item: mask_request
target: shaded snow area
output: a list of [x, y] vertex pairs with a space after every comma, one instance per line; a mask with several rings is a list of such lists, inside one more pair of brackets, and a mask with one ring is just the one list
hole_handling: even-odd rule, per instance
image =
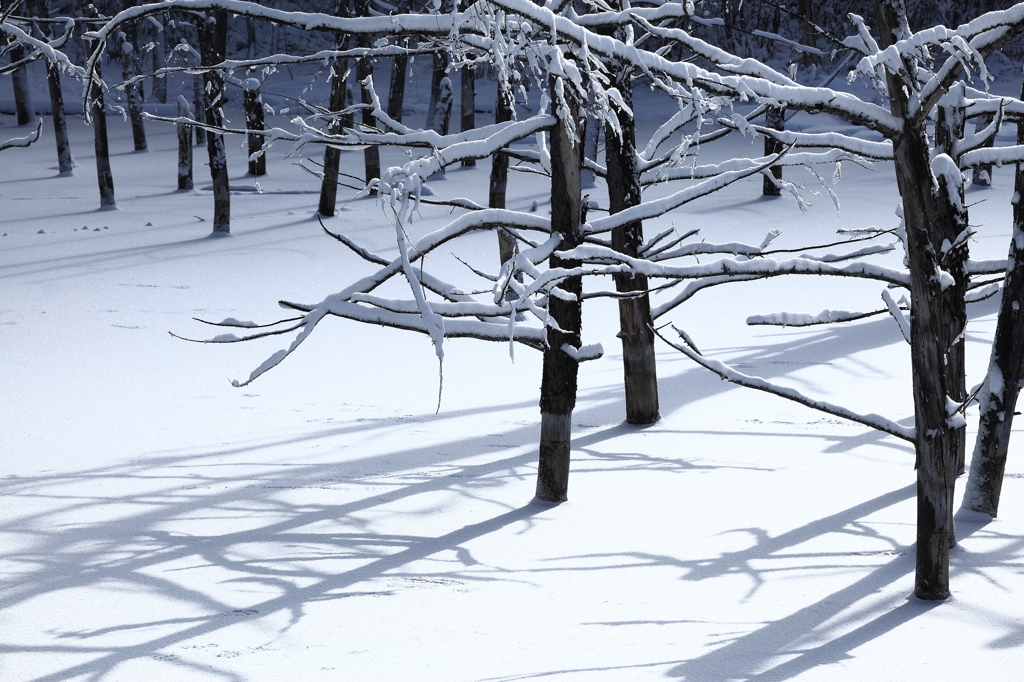
[[[665, 344], [657, 346], [663, 420], [647, 428], [625, 425], [616, 303], [586, 301], [583, 344], [601, 344], [605, 355], [580, 367], [568, 502], [558, 506], [534, 505], [541, 354], [520, 346], [446, 340], [439, 411], [439, 362], [428, 337], [329, 317], [280, 365], [244, 388], [232, 388], [290, 341], [286, 338], [207, 346], [171, 337], [212, 338], [221, 331], [191, 319], [262, 324], [288, 315], [278, 300], [315, 303], [376, 269], [323, 233], [314, 217], [320, 181], [297, 166], [313, 149], [286, 158], [288, 145], [274, 145], [258, 191], [239, 191], [232, 197], [232, 237], [211, 240], [212, 191], [176, 192], [175, 130], [166, 124], [148, 123], [149, 152], [133, 153], [129, 124], [110, 116], [113, 173], [119, 210], [99, 212], [91, 129], [71, 118], [71, 145], [79, 166], [58, 178], [48, 118], [40, 143], [0, 154], [0, 681], [1017, 680], [1024, 659], [1024, 463], [1020, 437], [1012, 442], [999, 520], [960, 520], [952, 556], [952, 598], [943, 604], [913, 599], [915, 455], [907, 442], [721, 380]], [[886, 310], [881, 283], [802, 276], [709, 288], [662, 318], [685, 331], [708, 358], [860, 413], [877, 413], [903, 425], [912, 417], [908, 346], [888, 312], [846, 323], [784, 328], [746, 325], [750, 316], [786, 322], [821, 313]], [[671, 227], [709, 242], [759, 244], [772, 229], [782, 232], [771, 247], [797, 249], [837, 241], [836, 229], [897, 228], [892, 164], [846, 165], [838, 184], [840, 216], [813, 174], [787, 167], [786, 177], [821, 193], [805, 215], [791, 198], [763, 199], [756, 175], [645, 225], [648, 238]], [[1012, 167], [993, 170], [993, 189], [968, 188], [974, 258], [1005, 258], [1009, 238]], [[398, 256], [394, 228], [371, 197], [347, 203], [326, 225], [389, 260]], [[488, 232], [452, 242], [431, 257], [433, 272], [488, 289], [458, 258], [488, 273], [498, 273], [496, 236]], [[968, 385], [979, 383], [987, 364], [998, 296], [970, 306]], [[435, 197], [486, 201], [489, 161], [428, 183]], [[509, 208], [550, 208], [547, 179], [537, 174], [512, 173]], [[701, 149], [702, 164], [759, 155], [762, 141], [736, 134]], [[641, 147], [673, 105], [638, 90]], [[424, 204], [408, 229], [411, 240], [443, 226], [457, 211]], [[232, 182], [253, 189], [238, 137], [227, 141]], [[854, 131], [834, 119], [799, 115], [786, 125], [812, 132]], [[428, 94], [422, 83], [411, 91], [406, 125], [421, 126]], [[362, 176], [362, 151], [342, 152], [343, 171]], [[209, 187], [204, 148], [196, 148], [196, 188]], [[30, 132], [0, 115], [0, 140]], [[902, 267], [899, 247], [871, 261]], [[599, 208], [608, 204], [602, 179], [590, 193]], [[384, 150], [384, 166], [409, 158], [400, 150]], [[646, 196], [665, 196], [679, 187], [651, 187]], [[237, 123], [239, 96], [226, 108]], [[613, 289], [612, 282], [588, 281], [587, 287]]]

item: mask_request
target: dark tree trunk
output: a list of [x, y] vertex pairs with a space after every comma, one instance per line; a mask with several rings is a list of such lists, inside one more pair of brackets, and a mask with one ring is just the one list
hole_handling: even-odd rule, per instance
[[[203, 117], [196, 119], [205, 122], [205, 113], [207, 109], [207, 98], [203, 88], [204, 78], [200, 75], [193, 75], [193, 106], [196, 112], [197, 117]], [[205, 146], [206, 142], [206, 132], [200, 126], [195, 126], [195, 146]]]
[[128, 83], [125, 87], [132, 130], [135, 151], [145, 151], [148, 147], [145, 130], [143, 111], [143, 101], [140, 84], [136, 82], [129, 82], [137, 76], [134, 44], [126, 41], [122, 45], [122, 67], [124, 80]]
[[[816, 47], [816, 32], [814, 26], [813, 0], [799, 0], [799, 10], [801, 18], [801, 44], [811, 47]], [[819, 64], [819, 56], [813, 53], [803, 52], [803, 63], [805, 67]]]
[[[326, 145], [323, 164], [324, 168], [318, 211], [319, 215], [326, 217], [333, 217], [336, 210], [336, 204], [340, 156], [341, 152], [338, 148]], [[335, 113], [345, 109], [349, 103], [348, 98], [349, 91], [347, 83], [348, 69], [348, 58], [335, 60], [333, 67], [329, 107], [331, 112]], [[330, 125], [329, 130], [330, 134], [338, 134], [346, 127], [352, 127], [354, 123], [351, 114], [335, 118]]]
[[101, 60], [97, 60], [95, 78], [90, 85], [90, 95], [88, 101], [92, 109], [92, 113], [94, 132], [94, 143], [101, 210], [116, 208], [114, 186], [110, 162], [107, 129], [106, 112], [102, 88], [100, 84], [101, 74]]
[[[646, 424], [656, 422], [660, 416], [654, 342], [647, 279], [644, 275], [616, 274], [614, 278], [618, 293], [643, 292], [631, 297], [619, 299], [620, 337], [622, 345], [627, 423]], [[631, 114], [618, 109], [617, 114], [621, 137], [609, 125], [605, 131], [607, 181], [609, 196], [609, 212], [614, 214], [641, 203], [641, 189], [636, 161], [635, 136], [635, 123]], [[636, 258], [643, 241], [643, 221], [637, 220], [613, 229], [611, 235], [612, 249]], [[620, 68], [616, 84], [627, 106], [632, 110], [632, 90], [629, 80], [632, 75]]]
[[[770, 106], [766, 112], [766, 127], [781, 131], [785, 129], [785, 109]], [[764, 135], [764, 155], [768, 156], [780, 153], [783, 149], [783, 145], [772, 137]], [[781, 187], [769, 177], [764, 177], [762, 195], [767, 196], [781, 196]], [[774, 166], [769, 169], [774, 180], [781, 180], [783, 170], [781, 166]]]
[[[12, 84], [14, 93], [17, 121], [18, 126], [34, 124], [36, 120], [34, 106], [31, 96], [27, 67], [22, 65], [12, 72]], [[10, 59], [13, 64], [25, 58], [25, 52], [23, 47], [17, 46], [10, 50]]]
[[[979, 428], [963, 502], [965, 508], [997, 516], [1013, 419], [1021, 381], [1024, 377], [1024, 205], [1021, 198], [1024, 194], [1024, 169], [1018, 163], [1015, 174], [1015, 190], [1013, 208], [1013, 235], [1010, 241], [1009, 261], [1003, 284], [1002, 296], [988, 372], [979, 397], [981, 412]], [[1024, 123], [1017, 123], [1017, 145], [1024, 145]]]
[[[177, 186], [178, 190], [192, 190], [194, 186], [193, 181], [193, 164], [192, 125], [178, 122], [176, 126], [178, 145], [178, 179]], [[194, 118], [193, 113], [190, 109], [187, 101], [184, 97], [179, 95], [177, 106], [179, 117]]]
[[[506, 154], [499, 151], [492, 155], [489, 188], [488, 207], [504, 209], [506, 205], [506, 199], [509, 158]], [[505, 229], [499, 228], [498, 233], [500, 263], [504, 263], [514, 255], [516, 242], [515, 237]], [[499, 84], [495, 106], [495, 123], [503, 123], [512, 120], [512, 109], [505, 93]]]
[[[368, 184], [375, 179], [379, 179], [381, 174], [380, 167], [380, 157], [379, 146], [371, 145], [364, 148], [364, 164], [365, 180]], [[370, 92], [363, 82], [368, 77], [373, 76], [373, 64], [370, 58], [363, 57], [357, 60], [356, 72], [357, 79], [360, 83], [361, 100], [362, 104], [372, 104], [372, 97]], [[370, 109], [365, 107], [362, 112], [362, 123], [364, 127], [373, 129], [376, 125], [376, 121]], [[369, 16], [369, 0], [356, 0], [356, 11], [358, 16]], [[366, 35], [360, 35], [358, 39], [358, 46], [362, 48], [368, 48], [372, 46], [372, 36]]]
[[[937, 600], [949, 597], [949, 549], [953, 540], [952, 497], [956, 475], [956, 466], [951, 449], [951, 429], [946, 408], [947, 400], [944, 339], [945, 307], [940, 284], [936, 275], [944, 230], [940, 226], [939, 198], [932, 188], [929, 149], [923, 123], [916, 122], [910, 114], [906, 91], [899, 77], [887, 74], [892, 114], [905, 122], [901, 134], [894, 142], [895, 168], [903, 205], [911, 286], [911, 355], [915, 409], [917, 488], [917, 535], [915, 593], [920, 599]], [[904, 0], [875, 0], [883, 49], [893, 45], [907, 30]]]
[[431, 87], [426, 124], [427, 129], [436, 129], [436, 115], [442, 80], [446, 77], [446, 70], [449, 63], [448, 53], [436, 52], [433, 55], [433, 66], [431, 82]]
[[[940, 226], [943, 231], [942, 239], [952, 245], [940, 258], [941, 268], [953, 276], [954, 284], [943, 290], [943, 303], [945, 311], [944, 335], [940, 342], [946, 350], [946, 387], [949, 399], [958, 404], [963, 404], [967, 398], [965, 344], [964, 333], [967, 322], [966, 294], [970, 279], [966, 271], [966, 262], [968, 258], [968, 218], [962, 182], [951, 188], [943, 176], [940, 180], [938, 208], [941, 212]], [[961, 107], [940, 105], [937, 111], [937, 122], [935, 128], [935, 143], [937, 152], [949, 155], [957, 165], [960, 158], [954, 158], [955, 142], [964, 136], [964, 113]], [[966, 428], [962, 427], [951, 431], [950, 445], [958, 477], [965, 471]]]
[[[150, 18], [149, 24], [152, 28], [153, 38], [152, 61], [154, 72], [166, 66], [166, 33], [164, 27], [166, 23], [166, 13]], [[158, 103], [167, 103], [167, 83], [165, 75], [154, 76], [152, 91], [153, 96]]]
[[[461, 131], [464, 132], [475, 129], [475, 91], [476, 65], [466, 65], [461, 70], [461, 98], [460, 102], [461, 122]], [[476, 159], [470, 159], [462, 162], [462, 167], [476, 167]]]
[[388, 100], [387, 113], [389, 117], [398, 122], [402, 122], [402, 111], [404, 104], [405, 88], [407, 79], [408, 65], [408, 56], [403, 54], [393, 56], [393, 61]]
[[[214, 198], [213, 235], [226, 235], [230, 233], [230, 192], [225, 143], [223, 134], [207, 131], [206, 138]], [[220, 27], [227, 21], [227, 12], [218, 10], [209, 13], [205, 18], [201, 16], [197, 21], [199, 25], [201, 58], [203, 66], [211, 66], [222, 62], [225, 56], [220, 50], [223, 44], [218, 38], [221, 33]], [[222, 75], [216, 71], [210, 70], [203, 73], [204, 89], [209, 99], [205, 114], [205, 121], [208, 126], [223, 127], [223, 101], [224, 83]]]
[[[991, 187], [992, 181], [991, 177], [993, 169], [992, 164], [981, 164], [973, 169], [972, 178], [972, 185], [980, 187]], [[979, 132], [992, 123], [994, 117], [990, 116], [982, 116], [977, 119], [975, 126], [975, 133]], [[985, 143], [984, 147], [992, 147], [995, 139], [991, 138]]]
[[[261, 131], [265, 129], [263, 104], [259, 89], [259, 82], [255, 79], [246, 79], [245, 84], [244, 97], [244, 107], [246, 114], [246, 126], [249, 131]], [[265, 135], [250, 132], [247, 136], [249, 158], [248, 165], [249, 175], [260, 176], [266, 175], [266, 155], [262, 151]]]
[[[60, 174], [72, 173], [75, 163], [71, 152], [61, 86], [61, 76], [59, 68], [51, 62], [47, 62], [47, 78], [52, 111], [52, 117], [58, 160], [58, 166]], [[32, 10], [37, 17], [49, 17], [48, 11], [44, 0], [34, 0]], [[39, 31], [39, 36], [48, 40], [48, 32]]]
[[[601, 126], [598, 118], [592, 115], [588, 115], [586, 135], [584, 141], [583, 155], [585, 160], [596, 162], [597, 158]], [[591, 189], [596, 187], [595, 176], [593, 170], [583, 167], [581, 178], [581, 186], [585, 189]]]
[[[542, 500], [559, 502], [567, 499], [571, 441], [571, 423], [577, 389], [578, 361], [562, 348], [567, 344], [575, 349], [580, 348], [582, 276], [565, 278], [558, 286], [572, 301], [556, 295], [549, 295], [547, 309], [559, 328], [549, 327], [544, 354], [540, 404], [541, 414], [541, 433], [536, 497]], [[570, 123], [561, 118], [551, 133], [552, 203], [551, 230], [562, 235], [561, 249], [569, 250], [581, 244], [581, 185], [582, 149], [579, 141], [573, 142], [567, 127]], [[552, 256], [550, 262], [551, 268], [571, 268], [580, 266], [579, 261], [571, 261]], [[577, 133], [584, 132], [574, 105], [570, 120], [579, 127]], [[573, 96], [566, 93], [567, 100]]]

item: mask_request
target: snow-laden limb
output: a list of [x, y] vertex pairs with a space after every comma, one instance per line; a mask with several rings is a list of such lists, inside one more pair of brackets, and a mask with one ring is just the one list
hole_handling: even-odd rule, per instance
[[959, 166], [961, 170], [983, 165], [1004, 166], [1024, 162], [1024, 145], [1011, 145], [1013, 146], [978, 148], [965, 153], [959, 158]]
[[10, 44], [21, 44], [27, 51], [26, 56], [20, 60], [6, 64], [0, 68], [0, 74], [6, 74], [38, 59], [42, 58], [55, 65], [66, 75], [73, 77], [82, 77], [85, 73], [84, 69], [74, 64], [60, 49], [67, 44], [74, 32], [75, 22], [71, 19], [67, 19], [64, 28], [64, 32], [53, 40], [47, 41], [36, 38], [27, 33], [15, 24], [0, 20], [0, 34], [4, 34]]
[[881, 296], [887, 307], [888, 311], [897, 324], [905, 341], [910, 345], [911, 339], [910, 321], [904, 314], [898, 303], [894, 299], [888, 289], [882, 289]]
[[685, 344], [679, 344], [669, 340], [657, 330], [654, 331], [665, 342], [697, 363], [725, 380], [735, 384], [776, 395], [828, 414], [853, 421], [913, 443], [917, 432], [913, 427], [906, 427], [876, 414], [861, 414], [835, 404], [811, 398], [794, 389], [778, 385], [764, 379], [744, 374], [719, 361], [710, 359], [698, 353]]
[[861, 312], [827, 309], [815, 314], [782, 312], [765, 315], [751, 315], [746, 320], [746, 324], [752, 326], [802, 327], [849, 322], [887, 313], [887, 309], [867, 312]]
[[995, 259], [978, 261], [969, 259], [964, 263], [965, 273], [969, 275], [988, 275], [997, 274], [1005, 272], [1008, 264], [1008, 259]]
[[43, 124], [43, 119], [39, 117], [35, 130], [26, 136], [10, 139], [0, 143], [0, 152], [13, 148], [22, 148], [27, 147], [36, 142], [40, 136]]
[[[750, 124], [751, 129], [762, 135], [768, 136], [785, 145], [791, 145], [798, 148], [825, 148], [845, 151], [867, 159], [878, 160], [893, 160], [893, 151], [891, 141], [875, 141], [867, 140], [840, 133], [806, 133], [795, 131], [779, 130], [755, 124]], [[730, 125], [729, 120], [722, 120], [723, 124]]]
[[759, 277], [772, 277], [786, 275], [820, 275], [841, 276], [876, 280], [904, 287], [910, 287], [910, 275], [906, 272], [868, 263], [858, 262], [842, 265], [802, 258], [780, 260], [765, 258], [742, 260], [726, 258], [707, 263], [682, 266], [656, 263], [622, 254], [604, 246], [585, 244], [568, 251], [560, 253], [560, 257], [595, 264], [621, 264], [627, 267], [629, 272], [649, 277], [675, 279], [697, 279], [703, 277], [749, 275]]
[[790, 152], [782, 158], [773, 161], [768, 157], [730, 159], [716, 164], [706, 164], [687, 166], [678, 166], [646, 171], [641, 176], [641, 186], [648, 186], [668, 181], [677, 180], [703, 179], [731, 171], [767, 164], [786, 167], [851, 162], [868, 169], [873, 168], [873, 164], [860, 156], [845, 150], [833, 149], [826, 152]]
[[760, 277], [756, 275], [745, 275], [741, 276], [725, 275], [719, 275], [702, 278], [689, 282], [670, 300], [651, 308], [652, 320], [656, 320], [691, 298], [700, 291], [717, 285], [754, 280]]

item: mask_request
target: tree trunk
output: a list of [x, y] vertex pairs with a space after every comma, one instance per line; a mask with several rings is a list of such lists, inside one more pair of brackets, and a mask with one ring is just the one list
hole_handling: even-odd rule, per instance
[[145, 151], [148, 147], [145, 130], [143, 112], [143, 105], [141, 87], [138, 82], [129, 82], [137, 76], [135, 52], [135, 46], [130, 42], [126, 41], [121, 44], [123, 78], [127, 84], [125, 88], [128, 104], [129, 115], [131, 123], [135, 151]]
[[403, 54], [393, 56], [393, 61], [389, 92], [387, 112], [389, 117], [398, 122], [402, 122], [402, 110], [404, 106], [404, 100], [408, 69], [408, 56]]
[[[614, 278], [617, 291], [622, 293], [641, 292], [634, 296], [619, 299], [620, 337], [622, 343], [626, 409], [626, 421], [632, 424], [650, 424], [660, 419], [654, 340], [647, 279], [644, 275], [616, 274]], [[631, 113], [616, 110], [621, 138], [610, 125], [605, 130], [607, 181], [609, 196], [609, 212], [614, 214], [641, 203], [641, 189], [636, 161], [635, 136], [635, 122]], [[636, 258], [643, 239], [643, 221], [637, 220], [613, 229], [611, 235], [612, 249]], [[620, 67], [616, 85], [626, 105], [632, 110], [631, 74]]]
[[[92, 115], [94, 131], [94, 146], [96, 161], [101, 210], [116, 208], [115, 194], [109, 155], [106, 114], [103, 92], [100, 82], [101, 76], [101, 60], [97, 60], [95, 78], [90, 85], [90, 95], [88, 101], [92, 109]], [[96, 42], [89, 41], [94, 46]]]
[[[933, 188], [929, 149], [923, 123], [916, 122], [909, 112], [907, 93], [899, 77], [887, 73], [892, 114], [905, 122], [902, 133], [894, 142], [896, 175], [903, 205], [911, 286], [911, 355], [915, 409], [917, 488], [917, 534], [915, 596], [928, 600], [946, 599], [949, 595], [949, 551], [953, 538], [952, 498], [955, 482], [955, 464], [950, 448], [951, 431], [946, 408], [947, 392], [945, 384], [944, 311], [942, 290], [936, 274], [943, 232], [939, 225], [938, 197]], [[904, 0], [875, 0], [883, 50], [908, 32]]]
[[[178, 190], [192, 190], [194, 186], [193, 181], [193, 165], [192, 126], [179, 121], [176, 125], [178, 144], [178, 179], [177, 186]], [[177, 106], [179, 117], [195, 118], [191, 110], [187, 101], [183, 96], [179, 95], [177, 102]]]
[[[52, 111], [52, 120], [58, 157], [58, 167], [61, 174], [72, 173], [75, 163], [71, 153], [61, 85], [61, 76], [59, 68], [54, 63], [47, 61], [47, 78]], [[32, 10], [37, 17], [49, 17], [46, 5], [44, 0], [34, 0]], [[38, 30], [38, 35], [44, 39], [48, 39], [49, 31]]]
[[[1003, 284], [1002, 296], [988, 372], [979, 397], [981, 411], [980, 424], [963, 501], [964, 508], [997, 516], [1012, 424], [1021, 381], [1024, 377], [1024, 273], [1024, 206], [1021, 198], [1024, 194], [1024, 169], [1018, 163], [1015, 174], [1015, 190], [1013, 208], [1013, 235], [1010, 241], [1009, 260]], [[1024, 122], [1017, 124], [1017, 145], [1024, 145]]]
[[[246, 126], [249, 131], [261, 131], [265, 129], [263, 104], [259, 89], [260, 84], [258, 80], [252, 78], [245, 80], [244, 99], [244, 106], [246, 114]], [[248, 174], [255, 176], [261, 176], [266, 175], [266, 156], [263, 152], [264, 135], [250, 132], [247, 137], [249, 159], [248, 164]]]
[[446, 70], [449, 63], [448, 53], [436, 52], [433, 55], [433, 66], [431, 82], [431, 91], [428, 106], [427, 118], [425, 127], [428, 129], [435, 129], [436, 124], [435, 120], [442, 80], [446, 77]]
[[[207, 98], [203, 87], [204, 79], [202, 75], [193, 75], [193, 104], [197, 117], [202, 117], [202, 119], [196, 119], [205, 122], [205, 113], [207, 109]], [[205, 146], [206, 142], [206, 132], [199, 126], [195, 126], [195, 146]]]
[[[166, 66], [166, 36], [164, 28], [166, 21], [166, 14], [162, 14], [155, 17], [150, 17], [149, 21], [152, 28], [153, 38], [152, 62], [154, 72]], [[158, 103], [167, 103], [167, 81], [165, 76], [160, 75], [154, 77], [152, 92], [153, 96]]]
[[[506, 199], [509, 157], [500, 151], [493, 154], [491, 158], [491, 169], [489, 183], [489, 208], [497, 208], [504, 209], [506, 205]], [[504, 263], [514, 256], [516, 241], [514, 236], [503, 228], [498, 228], [498, 234], [500, 263]], [[510, 103], [499, 84], [495, 106], [495, 123], [499, 124], [512, 120], [512, 111]]]
[[[585, 160], [596, 161], [597, 159], [600, 130], [601, 126], [598, 118], [592, 115], [588, 115], [586, 135], [584, 141], [583, 155]], [[594, 172], [584, 166], [581, 177], [581, 185], [583, 189], [592, 189], [596, 187], [595, 176]]]
[[[21, 66], [11, 72], [17, 119], [17, 125], [23, 126], [35, 123], [36, 117], [29, 84], [28, 73], [26, 66]], [[25, 52], [23, 47], [19, 45], [10, 50], [10, 59], [13, 64], [25, 58]]]
[[[973, 169], [972, 178], [972, 185], [980, 187], [991, 187], [992, 181], [991, 177], [993, 168], [992, 164], [980, 164]], [[981, 131], [993, 122], [993, 117], [989, 115], [978, 118], [975, 124], [975, 131], [976, 133]], [[983, 147], [992, 147], [994, 142], [994, 138], [990, 138]]]
[[[799, 10], [801, 18], [801, 41], [803, 45], [811, 47], [816, 47], [816, 32], [814, 27], [813, 0], [799, 0]], [[811, 67], [819, 64], [819, 56], [813, 53], [803, 52], [803, 63], [805, 67]]]
[[[226, 235], [230, 233], [230, 192], [225, 143], [223, 134], [207, 131], [206, 138], [214, 198], [213, 235]], [[196, 19], [199, 26], [201, 59], [203, 66], [212, 66], [223, 61], [224, 55], [219, 49], [222, 45], [218, 39], [218, 24], [226, 23], [227, 13], [218, 9]], [[222, 75], [216, 71], [210, 70], [203, 73], [204, 90], [209, 98], [205, 114], [205, 121], [208, 126], [223, 127], [223, 101], [224, 83]]]
[[[323, 165], [324, 169], [318, 211], [319, 215], [326, 217], [333, 217], [336, 209], [340, 155], [340, 149], [327, 145], [325, 149]], [[348, 58], [334, 60], [332, 73], [329, 109], [335, 115], [349, 104], [347, 79], [348, 75]], [[343, 117], [336, 117], [329, 126], [329, 134], [338, 134], [346, 127], [352, 127], [354, 123], [351, 114]], [[344, 0], [338, 11], [338, 16], [343, 16]], [[338, 47], [342, 48], [347, 39], [339, 40]]]
[[[546, 349], [544, 353], [540, 404], [541, 414], [541, 434], [536, 495], [541, 500], [559, 502], [567, 500], [571, 439], [571, 420], [576, 398], [578, 369], [578, 361], [562, 348], [567, 344], [576, 349], [580, 348], [582, 276], [565, 278], [558, 286], [572, 301], [556, 295], [548, 296], [547, 312], [559, 328], [548, 327]], [[562, 235], [561, 249], [569, 250], [581, 244], [581, 181], [582, 151], [580, 142], [571, 138], [567, 125], [578, 125], [577, 133], [584, 133], [575, 105], [571, 105], [570, 120], [561, 119], [551, 133], [552, 203], [551, 230]], [[571, 268], [580, 266], [579, 261], [567, 261], [553, 255], [550, 260], [551, 268]], [[573, 96], [566, 93], [567, 100]]]
[[[785, 109], [770, 106], [766, 112], [766, 127], [781, 131], [785, 129]], [[768, 156], [780, 153], [783, 149], [783, 145], [772, 137], [764, 135], [764, 155]], [[763, 196], [781, 196], [781, 187], [766, 175], [763, 179], [763, 187], [762, 192]], [[774, 166], [769, 169], [772, 176], [775, 180], [781, 180], [783, 170], [781, 166]]]
[[[940, 256], [940, 267], [954, 277], [954, 284], [942, 290], [945, 313], [943, 328], [944, 335], [940, 342], [947, 350], [945, 367], [947, 396], [956, 404], [963, 404], [967, 398], [965, 346], [964, 332], [967, 322], [966, 293], [970, 278], [965, 269], [968, 255], [968, 218], [962, 181], [949, 188], [943, 175], [940, 179], [938, 208], [943, 214], [938, 226], [943, 230], [942, 239], [952, 246]], [[964, 113], [962, 107], [940, 105], [936, 111], [935, 140], [936, 152], [947, 154], [959, 165], [959, 158], [954, 158], [955, 142], [964, 136]], [[965, 467], [966, 427], [952, 430], [950, 444], [955, 462], [957, 476], [964, 474]]]
[[[364, 148], [364, 164], [365, 180], [368, 184], [375, 179], [379, 179], [381, 174], [379, 146], [371, 145]], [[364, 83], [365, 79], [373, 76], [373, 64], [370, 58], [364, 57], [357, 60], [356, 75], [360, 83], [361, 99], [362, 104], [372, 104], [372, 95]], [[367, 128], [372, 128], [376, 127], [376, 121], [368, 107], [362, 110], [362, 125]], [[369, 0], [357, 0], [357, 12], [359, 16], [369, 16]], [[371, 35], [360, 35], [358, 39], [358, 46], [362, 48], [371, 48], [373, 40]]]
[[[461, 131], [464, 132], [475, 129], [475, 91], [476, 65], [468, 65], [461, 68], [461, 97], [460, 101], [461, 123]], [[477, 162], [474, 158], [462, 161], [462, 167], [475, 167]]]

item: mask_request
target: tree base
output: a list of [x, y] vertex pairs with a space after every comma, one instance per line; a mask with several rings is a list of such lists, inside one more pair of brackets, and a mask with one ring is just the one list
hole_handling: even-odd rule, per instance
[[542, 412], [540, 445], [536, 499], [548, 502], [562, 502], [567, 500], [567, 491], [570, 461], [571, 435], [571, 414], [560, 415]]

